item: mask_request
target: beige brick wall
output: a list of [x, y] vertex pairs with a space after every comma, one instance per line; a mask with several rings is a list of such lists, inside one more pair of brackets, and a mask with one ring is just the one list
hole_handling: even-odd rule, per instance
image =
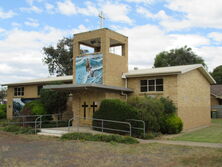
[[[184, 126], [184, 130], [202, 126], [210, 125], [210, 84], [201, 73], [197, 69], [192, 71], [184, 74], [178, 75], [151, 77], [129, 78], [128, 81], [128, 87], [134, 90], [134, 93], [130, 96], [139, 96], [150, 95], [158, 97], [162, 96], [164, 97], [168, 97], [173, 100], [178, 109], [178, 116], [183, 120]], [[164, 82], [164, 92], [152, 92], [140, 93], [140, 80], [145, 79], [151, 79], [154, 78], [163, 78]]]
[[[168, 97], [174, 101], [175, 105], [177, 105], [177, 75], [172, 75], [170, 76], [165, 76], [151, 77], [147, 77], [131, 78], [127, 79], [128, 87], [129, 88], [133, 89], [134, 92], [131, 94], [129, 95], [132, 96], [141, 96], [148, 95], [160, 97], [160, 96], [167, 97]], [[164, 91], [160, 92], [149, 92], [143, 93], [145, 92], [140, 92], [140, 80], [147, 79], [151, 79], [155, 78], [163, 78], [164, 84]]]
[[14, 92], [14, 88], [10, 87], [8, 87], [7, 92], [7, 119], [12, 119], [13, 113], [13, 100]]
[[[91, 90], [79, 91], [73, 92], [72, 109], [74, 116], [77, 119], [73, 121], [74, 124], [72, 125], [77, 125], [78, 123], [78, 118], [80, 122], [79, 122], [81, 126], [88, 126], [92, 124], [92, 120], [90, 119], [88, 119], [84, 120], [84, 109], [82, 106], [84, 103], [85, 101], [88, 106], [86, 112], [86, 117], [88, 118], [92, 118], [93, 116], [93, 109], [91, 106], [93, 103], [93, 101], [96, 102], [97, 108], [95, 109], [98, 109], [103, 99], [120, 99], [124, 100], [127, 98], [124, 96], [120, 95], [120, 92], [113, 92], [97, 89], [93, 89], [95, 90]], [[80, 116], [80, 120], [79, 118]]]
[[210, 85], [209, 83], [204, 76], [200, 73], [198, 69], [186, 73], [178, 76], [178, 116], [182, 118], [184, 125], [184, 130], [198, 127], [203, 126], [210, 125], [211, 118], [210, 117]]
[[93, 101], [96, 102], [97, 108], [98, 109], [103, 98], [104, 100], [105, 98], [105, 92], [101, 90], [86, 90], [82, 91], [79, 91], [73, 92], [72, 108], [73, 114], [74, 116], [77, 120], [74, 121], [74, 125], [76, 125], [79, 118], [80, 122], [80, 125], [91, 125], [92, 121], [93, 120], [89, 119], [84, 120], [84, 109], [82, 106], [84, 103], [85, 101], [88, 106], [86, 110], [86, 117], [88, 118], [92, 118], [93, 114], [93, 109], [91, 106], [93, 103]]

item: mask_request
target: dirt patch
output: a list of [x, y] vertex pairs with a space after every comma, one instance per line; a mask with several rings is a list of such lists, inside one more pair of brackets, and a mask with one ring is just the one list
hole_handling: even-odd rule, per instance
[[74, 141], [62, 141], [58, 138], [37, 136], [33, 135], [17, 135], [9, 133], [0, 132], [0, 167], [28, 167], [32, 166], [39, 167], [52, 167], [56, 166], [61, 167], [116, 167], [114, 166], [123, 167], [133, 167], [150, 166], [154, 167], [189, 166], [222, 166], [222, 149], [213, 149], [197, 147], [192, 147], [158, 144], [153, 143], [151, 144], [138, 144], [128, 145], [124, 144], [96, 142]]

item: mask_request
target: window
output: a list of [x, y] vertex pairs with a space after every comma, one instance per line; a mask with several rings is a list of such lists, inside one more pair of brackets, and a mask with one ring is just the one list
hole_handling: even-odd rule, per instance
[[38, 86], [37, 95], [40, 96], [40, 93], [43, 87], [44, 86], [40, 85]]
[[124, 56], [125, 52], [125, 48], [126, 48], [124, 43], [116, 40], [114, 39], [110, 39], [110, 43], [109, 52], [110, 53], [120, 56]]
[[163, 91], [163, 79], [150, 79], [146, 80], [141, 80], [140, 83], [140, 91], [142, 92], [157, 91]]
[[16, 87], [18, 88], [14, 88], [14, 96], [24, 96], [24, 87]]

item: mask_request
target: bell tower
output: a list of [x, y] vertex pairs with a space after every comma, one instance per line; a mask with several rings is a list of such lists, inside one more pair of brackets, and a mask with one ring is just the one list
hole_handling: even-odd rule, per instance
[[73, 84], [101, 84], [105, 85], [112, 86], [124, 87], [124, 82], [122, 78], [122, 74], [128, 71], [128, 37], [113, 31], [106, 28], [80, 33], [74, 35], [74, 41], [73, 46], [74, 44], [73, 61]]

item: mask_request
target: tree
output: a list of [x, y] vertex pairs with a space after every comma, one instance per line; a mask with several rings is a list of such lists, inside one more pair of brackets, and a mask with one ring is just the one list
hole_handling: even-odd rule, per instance
[[222, 84], [222, 65], [221, 65], [217, 67], [216, 67], [211, 74], [213, 78], [214, 78], [217, 83], [218, 84]]
[[40, 99], [44, 105], [46, 110], [47, 114], [61, 114], [65, 111], [66, 107], [67, 100], [68, 96], [68, 93], [64, 91], [57, 91], [46, 89], [42, 89], [40, 93]]
[[201, 64], [206, 68], [207, 68], [206, 64], [205, 64], [203, 59], [195, 54], [192, 50], [192, 49], [186, 46], [176, 49], [173, 49], [169, 51], [164, 51], [157, 54], [155, 58], [154, 67], [162, 67], [175, 66], [180, 65], [197, 64]]
[[65, 37], [61, 40], [59, 40], [56, 47], [51, 46], [47, 47], [43, 47], [43, 49], [45, 56], [43, 59], [43, 62], [48, 65], [48, 69], [51, 76], [52, 75], [56, 74], [57, 76], [68, 75], [72, 75], [73, 59], [73, 42], [72, 38], [65, 38]]
[[[59, 40], [56, 46], [56, 47], [51, 46], [45, 47], [43, 47], [43, 51], [45, 56], [43, 59], [43, 63], [47, 64], [50, 75], [52, 75], [56, 74], [58, 76], [68, 75], [72, 75], [73, 71], [73, 38], [69, 38], [65, 37], [63, 39]], [[80, 50], [80, 53], [88, 53], [88, 50]]]
[[0, 104], [2, 101], [2, 104], [7, 94], [6, 92], [7, 92], [5, 88], [1, 88], [0, 91]]

